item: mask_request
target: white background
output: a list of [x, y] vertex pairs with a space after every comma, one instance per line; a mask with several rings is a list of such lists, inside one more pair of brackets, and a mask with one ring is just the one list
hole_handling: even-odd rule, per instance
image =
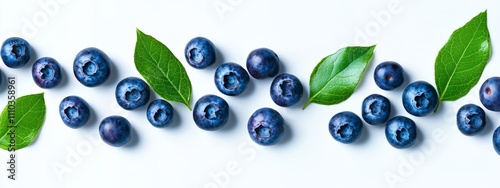
[[[44, 92], [47, 106], [46, 120], [37, 139], [30, 146], [18, 151], [16, 182], [7, 178], [6, 163], [9, 153], [0, 150], [0, 187], [242, 187], [455, 187], [497, 187], [500, 156], [495, 153], [492, 144], [492, 132], [499, 124], [498, 113], [487, 111], [488, 123], [483, 132], [473, 137], [463, 136], [455, 126], [455, 113], [463, 104], [474, 103], [479, 105], [478, 90], [483, 81], [490, 77], [499, 75], [500, 63], [495, 46], [500, 44], [500, 7], [497, 1], [420, 0], [284, 1], [249, 0], [121, 1], [117, 0], [99, 1], [50, 0], [16, 1], [0, 0], [0, 42], [12, 36], [19, 36], [28, 40], [36, 53], [28, 65], [20, 69], [10, 69], [0, 62], [0, 68], [5, 75], [17, 77], [18, 96]], [[332, 106], [312, 104], [305, 110], [300, 109], [308, 95], [295, 107], [285, 108], [275, 105], [269, 96], [269, 87], [272, 79], [260, 80], [252, 79], [245, 93], [237, 97], [223, 96], [213, 84], [213, 75], [218, 63], [230, 61], [244, 65], [248, 53], [255, 48], [268, 47], [278, 54], [282, 62], [280, 71], [294, 74], [301, 80], [307, 92], [309, 76], [315, 65], [324, 57], [347, 45], [368, 45], [377, 44], [374, 57], [355, 93], [345, 102]], [[222, 130], [211, 132], [201, 130], [193, 122], [191, 112], [181, 103], [172, 103], [175, 109], [175, 122], [171, 127], [158, 129], [150, 125], [145, 116], [146, 107], [131, 111], [122, 110], [114, 99], [114, 89], [119, 80], [129, 76], [141, 76], [134, 67], [133, 57], [137, 28], [165, 43], [182, 62], [193, 84], [192, 107], [198, 98], [206, 94], [216, 94], [225, 98], [231, 107], [229, 123]], [[452, 32], [486, 9], [493, 48], [492, 56], [477, 86], [465, 97], [457, 101], [443, 103], [438, 113], [419, 118], [411, 116], [403, 109], [400, 98], [403, 87], [391, 92], [380, 90], [373, 81], [373, 71], [378, 63], [389, 60], [397, 61], [405, 68], [407, 81], [425, 80], [434, 85], [434, 59]], [[348, 110], [360, 115], [361, 101], [373, 92], [384, 95], [392, 101], [394, 114], [411, 117], [418, 125], [418, 141], [412, 148], [401, 150], [391, 147], [386, 140], [383, 126], [372, 126], [365, 123], [361, 139], [350, 145], [342, 144], [334, 140], [328, 132], [328, 121], [337, 112]], [[72, 66], [75, 55], [82, 49], [91, 46], [100, 48], [112, 59], [112, 72], [109, 80], [99, 87], [91, 88], [84, 87], [73, 77]], [[286, 121], [286, 138], [278, 145], [267, 147], [259, 146], [251, 141], [246, 130], [247, 118], [260, 107], [271, 107], [280, 112]], [[216, 65], [204, 70], [198, 70], [186, 65], [183, 52], [186, 43], [195, 36], [206, 36], [216, 45], [221, 55]], [[134, 133], [132, 142], [121, 148], [110, 147], [100, 140], [98, 130], [99, 121], [110, 115], [126, 116], [133, 126]], [[59, 102], [68, 95], [79, 95], [89, 103], [93, 111], [91, 121], [84, 128], [72, 129], [63, 124], [58, 113]], [[49, 56], [58, 60], [63, 69], [63, 83], [55, 89], [40, 89], [31, 78], [31, 66], [34, 59]], [[5, 106], [7, 99], [5, 82], [0, 89], [0, 106]]]

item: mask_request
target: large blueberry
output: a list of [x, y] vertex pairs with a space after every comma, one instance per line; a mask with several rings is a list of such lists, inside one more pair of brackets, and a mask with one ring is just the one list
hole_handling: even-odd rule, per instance
[[377, 86], [384, 90], [392, 90], [398, 87], [403, 84], [404, 80], [404, 71], [400, 64], [396, 62], [390, 61], [385, 61], [387, 62], [380, 63], [376, 68], [374, 72], [374, 79]]
[[417, 129], [416, 125], [414, 121], [406, 117], [402, 116], [396, 116], [388, 121], [385, 128], [385, 132], [386, 138], [390, 145], [396, 148], [401, 149], [410, 147], [414, 144], [417, 137]]
[[356, 141], [360, 136], [362, 132], [363, 126], [361, 119], [357, 115], [352, 112], [346, 111], [335, 114], [330, 120], [329, 123], [329, 131], [332, 137], [339, 142], [347, 144]]
[[251, 76], [257, 79], [262, 79], [275, 76], [278, 74], [280, 66], [280, 61], [278, 57], [275, 52], [267, 48], [259, 48], [250, 52], [247, 58], [247, 62], [246, 63], [247, 69]]
[[216, 71], [214, 77], [214, 81], [217, 88], [220, 92], [226, 95], [232, 96], [236, 96], [240, 94], [245, 90], [250, 79], [248, 74], [246, 70], [241, 66], [235, 63], [227, 62], [229, 63], [224, 63], [219, 66]]
[[192, 39], [187, 43], [187, 44], [185, 48], [185, 57], [189, 65], [193, 67], [198, 69], [202, 69], [207, 67], [215, 63], [216, 59], [216, 50], [214, 45], [211, 41], [206, 38], [202, 37], [197, 37]]
[[149, 101], [150, 93], [150, 89], [146, 82], [139, 78], [135, 77], [127, 77], [119, 82], [116, 87], [115, 94], [116, 99], [119, 105], [123, 108], [127, 110], [132, 110], [140, 107], [145, 105]]
[[196, 103], [194, 107], [193, 114], [193, 118], [196, 125], [200, 128], [204, 130], [211, 131], [219, 129], [227, 123], [229, 116], [229, 106], [227, 102], [223, 99], [215, 95], [205, 95], [199, 99]]
[[251, 116], [248, 121], [247, 127], [250, 136], [252, 140], [258, 144], [266, 146], [271, 145], [277, 144], [283, 138], [285, 130], [284, 125], [284, 120], [280, 113], [273, 109], [269, 108], [262, 108], [255, 111]]
[[493, 139], [492, 139], [495, 151], [500, 155], [500, 127], [497, 127], [493, 134]]
[[61, 70], [59, 64], [55, 59], [48, 57], [44, 57], [39, 59], [33, 64], [32, 71], [32, 76], [34, 80], [34, 81], [39, 87], [44, 88], [51, 88], [55, 87], [60, 84], [60, 83], [62, 79], [62, 75]]
[[90, 109], [86, 101], [83, 99], [77, 96], [68, 96], [62, 100], [59, 106], [59, 113], [62, 120], [65, 124], [71, 128], [79, 128], [86, 124], [88, 121], [90, 117]]
[[31, 48], [29, 43], [25, 40], [21, 38], [15, 37], [11, 37], [4, 41], [2, 45], [0, 54], [3, 61], [6, 66], [10, 68], [19, 68], [26, 64], [29, 60], [31, 56]]
[[480, 98], [480, 100], [484, 107], [492, 111], [500, 111], [500, 77], [492, 77], [488, 79], [487, 79], [482, 85], [479, 92]]
[[164, 100], [160, 99], [156, 99], [150, 103], [147, 109], [146, 115], [148, 120], [153, 126], [158, 127], [166, 127], [170, 125], [172, 123], [174, 112], [172, 105], [168, 102]]
[[77, 55], [74, 61], [73, 67], [73, 71], [75, 76], [80, 83], [88, 87], [94, 87], [99, 85], [105, 82], [108, 78], [110, 74], [110, 61], [109, 57], [105, 53], [98, 49], [93, 47], [92, 47], [81, 50]]
[[391, 105], [390, 100], [385, 97], [381, 95], [377, 94], [372, 94], [367, 97], [363, 100], [362, 107], [362, 117], [368, 124], [375, 125], [381, 124], [386, 122], [389, 118], [391, 111]]
[[427, 82], [423, 81], [416, 81], [407, 86], [403, 92], [402, 98], [402, 102], [404, 107], [406, 111], [412, 115], [420, 117], [425, 116], [432, 112], [436, 108], [438, 101], [438, 95], [435, 89], [432, 85]]
[[457, 113], [457, 124], [458, 128], [464, 135], [471, 136], [476, 134], [482, 131], [486, 125], [485, 114], [484, 110], [480, 107], [474, 104], [466, 104], [459, 109]]
[[123, 117], [119, 116], [111, 116], [104, 118], [101, 122], [99, 128], [99, 132], [100, 136], [104, 142], [112, 146], [117, 147], [123, 146], [131, 140], [131, 135], [132, 129], [130, 124], [128, 120]]
[[299, 79], [295, 76], [291, 74], [284, 73], [277, 76], [273, 81], [270, 88], [270, 95], [273, 101], [278, 105], [283, 107], [287, 107], [292, 106], [297, 103], [301, 99], [303, 92], [303, 87]]

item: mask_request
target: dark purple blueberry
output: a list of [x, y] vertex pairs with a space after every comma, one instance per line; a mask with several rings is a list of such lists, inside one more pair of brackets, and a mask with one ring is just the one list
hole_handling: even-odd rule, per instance
[[278, 74], [280, 67], [280, 61], [278, 57], [275, 52], [269, 49], [265, 48], [259, 48], [251, 51], [247, 58], [246, 66], [248, 71], [251, 76], [257, 79], [262, 79], [275, 76]]
[[39, 59], [33, 64], [32, 71], [32, 76], [34, 81], [39, 87], [44, 88], [51, 88], [55, 87], [61, 83], [62, 79], [62, 75], [61, 70], [59, 64], [55, 59], [48, 57], [44, 57]]
[[247, 126], [249, 134], [252, 140], [258, 144], [266, 146], [271, 145], [277, 144], [283, 138], [285, 130], [284, 125], [284, 120], [280, 113], [273, 109], [269, 108], [261, 108], [254, 112], [249, 119]]

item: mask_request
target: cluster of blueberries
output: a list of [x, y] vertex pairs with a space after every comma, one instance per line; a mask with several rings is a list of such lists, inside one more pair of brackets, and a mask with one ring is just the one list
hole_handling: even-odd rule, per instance
[[[272, 50], [265, 48], [260, 48], [251, 52], [247, 61], [247, 67], [251, 75], [258, 80], [270, 77], [275, 77], [271, 87], [271, 97], [276, 104], [286, 107], [296, 104], [302, 96], [303, 88], [298, 78], [290, 74], [281, 74], [277, 76], [279, 69], [279, 58]], [[89, 87], [97, 87], [106, 81], [110, 74], [110, 58], [103, 52], [97, 48], [90, 47], [82, 50], [76, 55], [73, 65], [73, 74], [82, 85]], [[270, 108], [261, 108], [252, 115], [248, 122], [248, 130], [251, 138], [257, 143], [264, 145], [270, 145], [278, 143], [282, 139], [285, 130], [283, 117], [275, 110]], [[222, 98], [215, 95], [205, 95], [196, 102], [193, 112], [193, 119], [197, 126], [204, 130], [217, 130], [227, 123], [229, 115], [229, 104]], [[132, 110], [144, 106], [149, 102], [150, 88], [142, 79], [135, 77], [126, 77], [118, 83], [115, 90], [115, 95], [118, 105], [127, 110]], [[221, 93], [230, 96], [240, 95], [245, 89], [250, 79], [249, 75], [246, 70], [237, 64], [228, 62], [222, 64], [218, 67], [214, 76], [215, 85]], [[112, 146], [119, 147], [124, 145], [131, 140], [131, 125], [126, 118], [119, 116], [110, 116], [103, 119], [99, 126], [99, 133], [104, 142]], [[88, 122], [91, 113], [88, 103], [80, 97], [71, 95], [64, 98], [59, 105], [59, 113], [62, 120], [66, 125], [72, 128], [80, 128]], [[216, 63], [216, 50], [212, 42], [202, 37], [196, 37], [187, 44], [185, 51], [186, 60], [193, 68], [202, 69]], [[60, 64], [54, 59], [49, 57], [43, 57], [35, 61], [32, 68], [32, 76], [34, 81], [39, 87], [47, 89], [53, 88], [59, 85], [62, 79]], [[25, 65], [30, 59], [32, 50], [30, 44], [22, 38], [13, 37], [6, 40], [1, 47], [1, 57], [6, 66], [10, 68], [19, 68]], [[172, 122], [174, 109], [170, 103], [162, 99], [156, 99], [151, 102], [147, 108], [146, 117], [151, 124], [156, 127], [168, 127]]]
[[[385, 130], [385, 136], [390, 145], [399, 149], [411, 147], [414, 144], [417, 137], [417, 127], [414, 121], [407, 117], [401, 116], [396, 116], [390, 119], [391, 107], [390, 100], [383, 96], [378, 94], [371, 94], [363, 100], [361, 114], [365, 122], [371, 125], [377, 125], [386, 123]], [[402, 102], [405, 110], [410, 114], [417, 117], [422, 117], [427, 115], [434, 111], [438, 104], [438, 95], [434, 87], [426, 81], [417, 81], [408, 85], [404, 90], [402, 96]], [[337, 114], [332, 117], [329, 124], [329, 130], [334, 139], [343, 143], [351, 143], [357, 140], [361, 134], [363, 125], [362, 121], [355, 113], [346, 111]], [[486, 124], [485, 117], [485, 111], [480, 107], [474, 104], [466, 104], [459, 109], [456, 117], [456, 121], [459, 131], [465, 135], [470, 136], [475, 135], [483, 130]], [[404, 81], [404, 70], [399, 63], [390, 61], [379, 63], [374, 72], [374, 79], [377, 86], [384, 90], [392, 90], [402, 85]], [[493, 77], [486, 80], [483, 84], [480, 90], [480, 100], [484, 107], [493, 111], [500, 111], [500, 77]], [[498, 127], [493, 134], [493, 143], [495, 151], [500, 155], [500, 127]]]
[[[256, 79], [274, 78], [270, 88], [270, 96], [277, 105], [284, 107], [292, 106], [299, 102], [303, 92], [303, 87], [299, 79], [291, 74], [284, 73], [279, 75], [280, 61], [275, 52], [266, 48], [257, 48], [248, 55], [246, 65], [248, 72], [238, 64], [230, 62], [222, 63], [216, 70], [214, 76], [215, 85], [220, 92], [229, 96], [237, 96], [244, 92], [250, 79], [249, 74]], [[412, 147], [417, 137], [417, 127], [414, 121], [404, 116], [395, 116], [390, 119], [391, 107], [390, 99], [378, 94], [371, 94], [363, 100], [361, 114], [364, 121], [369, 124], [376, 125], [386, 123], [385, 134], [390, 145], [398, 149]], [[73, 66], [73, 72], [78, 81], [86, 87], [98, 87], [107, 80], [110, 74], [110, 58], [98, 48], [85, 48], [77, 54]], [[247, 128], [251, 139], [260, 145], [272, 145], [278, 143], [284, 135], [285, 130], [283, 117], [276, 110], [269, 108], [262, 108], [255, 111], [248, 120]], [[219, 129], [227, 123], [229, 115], [229, 104], [222, 98], [215, 95], [205, 95], [197, 101], [193, 110], [193, 120], [200, 129], [211, 131]], [[438, 104], [438, 94], [432, 85], [424, 81], [417, 81], [407, 85], [402, 94], [402, 102], [406, 111], [413, 116], [421, 117], [430, 114]], [[129, 77], [120, 81], [116, 86], [115, 95], [118, 105], [127, 110], [133, 110], [149, 103], [150, 88], [141, 78]], [[345, 111], [334, 115], [329, 122], [329, 132], [335, 140], [344, 143], [351, 143], [357, 140], [362, 132], [363, 122], [354, 112]], [[109, 116], [102, 120], [99, 127], [100, 137], [109, 145], [119, 147], [129, 142], [131, 138], [131, 126], [126, 118], [119, 116]], [[189, 65], [197, 69], [203, 69], [215, 63], [217, 59], [215, 46], [209, 39], [197, 37], [189, 41], [185, 49], [185, 57]], [[85, 100], [77, 96], [68, 96], [61, 101], [59, 111], [62, 121], [71, 128], [78, 128], [86, 124], [90, 117], [90, 108]], [[52, 88], [58, 86], [62, 79], [59, 63], [51, 57], [42, 57], [33, 63], [32, 72], [33, 79], [40, 88]], [[31, 50], [29, 43], [21, 38], [13, 37], [6, 40], [1, 47], [1, 58], [8, 68], [20, 68], [29, 61]], [[474, 135], [482, 131], [486, 124], [484, 109], [474, 104], [466, 104], [457, 111], [457, 127], [465, 135]], [[388, 61], [379, 64], [375, 69], [374, 78], [376, 85], [384, 90], [392, 90], [401, 86], [404, 81], [404, 70], [397, 62]], [[173, 111], [171, 104], [162, 99], [155, 99], [148, 105], [146, 117], [154, 127], [166, 127], [172, 123]], [[480, 90], [480, 100], [484, 107], [492, 111], [500, 111], [500, 77], [492, 77], [485, 81]], [[493, 132], [493, 144], [496, 151], [500, 155], [500, 127]]]
[[[231, 62], [222, 63], [216, 70], [214, 76], [214, 81], [217, 88], [221, 93], [230, 96], [237, 96], [244, 92], [250, 80], [249, 74], [256, 79], [274, 78], [270, 88], [270, 95], [273, 101], [278, 105], [284, 107], [288, 107], [297, 104], [302, 96], [303, 91], [303, 87], [299, 79], [294, 75], [285, 73], [278, 75], [280, 67], [280, 62], [279, 58], [275, 52], [267, 48], [259, 48], [250, 52], [247, 58], [246, 65], [248, 72], [238, 64]], [[261, 145], [273, 145], [279, 142], [283, 138], [285, 130], [283, 117], [276, 110], [269, 108], [260, 108], [253, 113], [249, 119], [247, 126], [248, 132], [252, 140]], [[226, 124], [229, 116], [229, 104], [222, 98], [215, 95], [205, 95], [196, 102], [193, 112], [193, 118], [197, 126], [202, 129], [211, 131], [219, 129]], [[190, 40], [186, 46], [185, 51], [185, 57], [189, 65], [198, 69], [203, 69], [215, 63], [217, 58], [214, 44], [209, 40], [203, 37], [197, 37]]]

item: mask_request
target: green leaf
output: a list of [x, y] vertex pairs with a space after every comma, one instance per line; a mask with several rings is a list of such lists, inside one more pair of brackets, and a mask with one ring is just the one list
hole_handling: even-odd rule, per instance
[[[43, 92], [38, 94], [28, 95], [15, 99], [15, 105], [11, 105], [10, 101], [0, 114], [0, 148], [11, 151], [14, 147], [17, 150], [26, 147], [35, 140], [44, 122], [46, 109]], [[11, 143], [11, 136], [15, 136], [15, 146], [10, 145]], [[9, 134], [14, 132], [16, 134]], [[14, 109], [14, 114], [12, 110], [12, 109]]]
[[[435, 62], [435, 80], [439, 96], [438, 106], [443, 101], [454, 101], [466, 95], [478, 82], [486, 65], [490, 58], [491, 50], [490, 36], [487, 25], [487, 12], [485, 11], [476, 16], [463, 26], [454, 31], [448, 41], [439, 52]], [[438, 107], [434, 110], [437, 111]]]
[[184, 103], [191, 111], [190, 103], [192, 91], [192, 85], [184, 67], [181, 63], [165, 45], [151, 36], [144, 33], [137, 28], [137, 40], [135, 48], [134, 60], [136, 68], [140, 74], [144, 77], [146, 81], [158, 95], [167, 100]]
[[326, 105], [330, 105], [337, 104], [346, 100], [352, 95], [363, 75], [366, 67], [373, 55], [375, 45], [368, 47], [362, 47], [356, 46], [346, 47], [339, 50], [337, 52], [322, 59], [314, 69], [310, 77], [310, 96], [303, 108], [304, 110], [310, 103], [314, 103]]

